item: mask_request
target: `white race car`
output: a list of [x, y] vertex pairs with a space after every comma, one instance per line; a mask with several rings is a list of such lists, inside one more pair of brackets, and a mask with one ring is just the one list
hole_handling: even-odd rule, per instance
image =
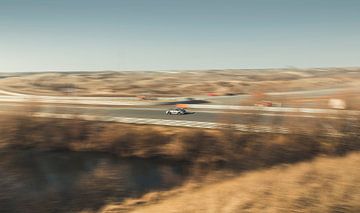
[[184, 109], [180, 108], [176, 108], [174, 109], [170, 109], [166, 111], [166, 114], [169, 115], [182, 115], [187, 114], [187, 111]]

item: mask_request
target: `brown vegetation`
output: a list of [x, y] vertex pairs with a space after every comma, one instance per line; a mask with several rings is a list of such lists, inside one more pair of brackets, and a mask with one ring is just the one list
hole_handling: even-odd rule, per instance
[[[203, 176], [215, 171], [225, 174], [238, 174], [242, 172], [309, 160], [320, 155], [344, 155], [351, 151], [360, 151], [360, 123], [335, 123], [331, 124], [344, 135], [337, 138], [321, 136], [317, 123], [306, 127], [313, 129], [312, 134], [308, 135], [297, 134], [295, 129], [290, 135], [244, 133], [232, 130], [230, 122], [226, 129], [218, 130], [209, 130], [111, 123], [79, 120], [75, 117], [70, 119], [35, 118], [25, 114], [0, 116], [0, 149], [70, 150], [75, 151], [97, 151], [110, 153], [123, 157], [158, 158], [191, 163], [190, 171], [196, 183], [203, 181]], [[346, 180], [345, 175], [335, 176], [342, 172], [358, 178], [359, 174], [344, 165], [351, 161], [360, 161], [358, 157], [349, 157], [344, 160], [340, 160], [341, 170], [335, 171], [333, 162], [329, 168], [333, 173], [326, 173], [321, 166], [298, 166], [294, 169], [277, 169], [251, 174], [221, 183], [211, 184], [208, 188], [203, 185], [194, 185], [201, 190], [197, 192], [186, 185], [175, 192], [183, 192], [187, 194], [172, 197], [157, 206], [145, 207], [145, 211], [158, 212], [172, 205], [171, 209], [182, 209], [184, 202], [189, 202], [189, 207], [184, 207], [184, 211], [193, 212], [200, 211], [197, 204], [190, 201], [195, 200], [201, 201], [200, 206], [223, 212], [233, 212], [239, 209], [246, 211], [281, 211], [286, 212], [303, 207], [307, 212], [328, 211], [340, 212], [356, 210], [356, 193], [360, 191], [351, 191], [356, 182], [350, 177]], [[115, 212], [131, 208], [116, 205], [105, 209]], [[144, 198], [153, 202], [162, 198], [156, 193]], [[326, 191], [316, 191], [325, 186], [321, 184], [331, 187]], [[353, 193], [348, 201], [346, 193]], [[318, 165], [327, 165], [327, 163], [314, 163]], [[263, 202], [258, 202], [257, 197], [261, 198]], [[27, 111], [34, 111], [30, 107]], [[277, 175], [284, 173], [284, 177]], [[211, 207], [210, 202], [215, 202]], [[351, 169], [355, 165], [351, 163]], [[134, 209], [140, 211], [144, 209]], [[326, 180], [323, 184], [322, 179]], [[330, 196], [329, 200], [325, 199]]]
[[0, 120], [1, 147], [10, 148], [54, 150], [95, 151], [108, 152], [123, 157], [160, 158], [191, 162], [199, 168], [218, 167], [225, 164], [230, 168], [235, 168], [243, 170], [266, 167], [282, 163], [290, 163], [313, 158], [319, 154], [333, 155], [344, 154], [349, 151], [360, 150], [360, 146], [358, 126], [341, 126], [341, 130], [344, 135], [338, 138], [334, 138], [322, 136], [315, 131], [313, 135], [289, 134], [291, 135], [245, 133], [234, 131], [230, 128], [222, 130], [207, 130], [184, 128], [162, 127], [155, 127], [143, 125], [135, 125], [99, 122], [85, 121], [74, 118], [69, 120], [57, 119], [34, 118], [24, 115], [2, 116]]
[[339, 85], [351, 87], [359, 84], [359, 68], [339, 68], [313, 69], [301, 70], [293, 68], [287, 69], [245, 70], [215, 70], [193, 71], [151, 72], [152, 71], [140, 72], [85, 72], [53, 73], [16, 74], [0, 79], [1, 87], [13, 91], [37, 94], [86, 96], [137, 96], [141, 95], [160, 96], [181, 96], [204, 95], [211, 93], [222, 95], [227, 94], [241, 94], [246, 93], [250, 94], [256, 91], [263, 92], [272, 92], [332, 88], [336, 85]]
[[170, 192], [156, 193], [151, 193], [145, 196], [141, 199], [125, 201], [122, 205], [109, 205], [104, 208], [102, 212], [110, 213], [119, 212], [183, 212], [257, 212], [360, 212], [360, 170], [358, 167], [360, 163], [360, 154], [357, 152], [341, 158], [321, 158], [311, 162], [302, 163], [295, 165], [289, 165], [271, 169], [247, 173], [236, 177], [209, 184], [202, 184], [199, 186], [194, 186], [194, 184], [186, 185]]

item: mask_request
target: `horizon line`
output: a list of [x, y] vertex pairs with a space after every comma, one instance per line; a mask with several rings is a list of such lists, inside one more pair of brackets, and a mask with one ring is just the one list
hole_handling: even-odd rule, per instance
[[77, 70], [39, 70], [33, 71], [35, 70], [21, 71], [0, 71], [0, 73], [4, 74], [9, 73], [54, 73], [65, 72], [63, 73], [70, 72], [171, 72], [192, 71], [207, 71], [228, 70], [276, 70], [274, 69], [283, 70], [290, 69], [299, 70], [320, 69], [360, 69], [360, 66], [335, 66], [325, 67], [327, 66], [321, 67], [323, 66], [315, 67], [304, 67], [288, 66], [286, 67], [278, 67], [256, 68], [215, 68], [193, 69], [146, 69], [142, 70], [134, 69], [112, 70], [114, 69], [94, 70], [85, 70], [81, 69]]

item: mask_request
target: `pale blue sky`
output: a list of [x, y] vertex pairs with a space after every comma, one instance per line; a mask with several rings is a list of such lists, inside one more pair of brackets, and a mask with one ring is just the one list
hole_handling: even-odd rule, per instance
[[0, 0], [0, 72], [19, 71], [49, 71], [94, 70], [158, 70], [181, 69], [250, 68], [283, 67], [293, 66], [304, 67], [360, 66], [360, 0], [354, 0], [96, 0]]

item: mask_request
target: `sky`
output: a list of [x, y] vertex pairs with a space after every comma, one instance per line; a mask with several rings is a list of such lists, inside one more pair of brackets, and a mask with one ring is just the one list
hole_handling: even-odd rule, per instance
[[0, 0], [0, 72], [47, 71], [86, 71], [109, 70], [162, 70], [243, 68], [322, 67], [349, 67], [360, 66], [360, 0], [354, 0], [96, 0]]

